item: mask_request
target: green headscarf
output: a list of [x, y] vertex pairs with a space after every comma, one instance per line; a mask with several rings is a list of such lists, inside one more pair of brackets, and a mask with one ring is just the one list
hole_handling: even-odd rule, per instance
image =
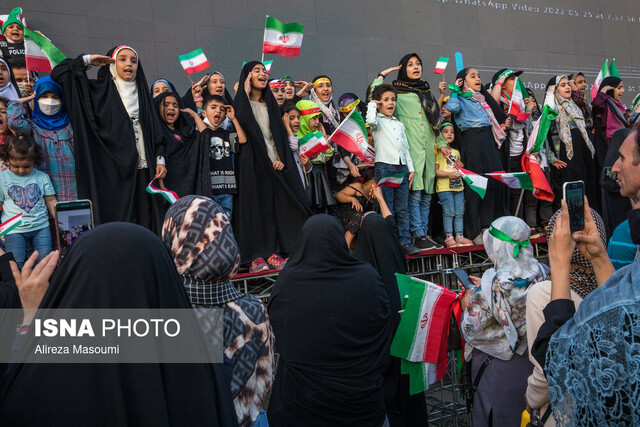
[[308, 134], [311, 130], [309, 126], [309, 122], [311, 118], [315, 117], [322, 114], [321, 110], [317, 104], [311, 101], [307, 100], [302, 100], [296, 103], [296, 107], [300, 112], [300, 128], [296, 135], [301, 138]]

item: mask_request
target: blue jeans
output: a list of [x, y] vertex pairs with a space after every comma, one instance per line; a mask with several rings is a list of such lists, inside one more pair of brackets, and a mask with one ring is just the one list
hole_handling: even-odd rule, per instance
[[443, 208], [443, 222], [445, 234], [453, 234], [453, 228], [455, 227], [456, 234], [464, 234], [463, 221], [465, 206], [464, 191], [447, 191], [438, 193], [439, 201]]
[[409, 196], [409, 205], [411, 224], [411, 234], [415, 237], [422, 237], [428, 235], [429, 216], [431, 200], [431, 194], [426, 193], [424, 190], [411, 190]]
[[228, 217], [230, 223], [232, 219], [233, 203], [233, 195], [229, 194], [218, 194], [211, 197], [216, 203], [220, 205], [220, 206]]
[[401, 244], [410, 243], [411, 239], [409, 231], [409, 221], [408, 198], [409, 192], [408, 173], [408, 169], [406, 165], [393, 165], [376, 161], [375, 166], [375, 175], [376, 181], [379, 181], [383, 175], [404, 173], [404, 178], [401, 184], [398, 188], [394, 188], [384, 185], [380, 187], [384, 198], [389, 208], [394, 215], [398, 226], [399, 239]]
[[52, 240], [50, 230], [48, 225], [38, 230], [22, 233], [17, 233], [7, 234], [5, 237], [6, 252], [12, 252], [15, 260], [19, 267], [22, 268], [26, 258], [26, 245], [29, 241], [33, 247], [33, 251], [39, 251], [38, 263], [52, 251]]

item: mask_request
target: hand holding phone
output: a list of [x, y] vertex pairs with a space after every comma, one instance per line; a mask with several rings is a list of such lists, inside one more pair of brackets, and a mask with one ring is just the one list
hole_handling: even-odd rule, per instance
[[465, 288], [469, 290], [477, 288], [476, 287], [476, 286], [471, 280], [467, 273], [464, 270], [460, 269], [453, 269], [453, 272], [457, 278]]
[[565, 182], [563, 186], [563, 199], [566, 201], [569, 213], [570, 232], [573, 233], [584, 229], [585, 216], [584, 215], [584, 185], [583, 181], [573, 181], [571, 182]]
[[66, 202], [58, 202], [55, 207], [55, 216], [57, 241], [61, 256], [64, 256], [67, 250], [78, 237], [82, 233], [94, 228], [92, 205], [90, 200], [77, 200]]

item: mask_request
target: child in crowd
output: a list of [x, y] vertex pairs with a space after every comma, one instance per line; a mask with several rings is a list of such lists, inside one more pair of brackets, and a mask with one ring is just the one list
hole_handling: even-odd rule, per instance
[[32, 95], [34, 91], [34, 84], [35, 78], [33, 72], [28, 71], [24, 58], [16, 57], [12, 57], [7, 60], [19, 89], [19, 93], [21, 97], [26, 97]]
[[414, 176], [414, 169], [412, 160], [409, 153], [409, 146], [404, 126], [397, 118], [393, 117], [396, 105], [397, 89], [391, 85], [383, 84], [373, 89], [372, 100], [369, 104], [366, 116], [366, 123], [370, 125], [376, 143], [375, 170], [376, 181], [380, 182], [385, 177], [391, 177], [399, 181], [391, 185], [385, 185], [382, 192], [396, 218], [401, 246], [406, 254], [413, 255], [421, 251], [411, 244], [408, 203], [409, 192]]
[[[312, 166], [309, 182], [307, 188], [307, 193], [309, 197], [310, 206], [315, 213], [324, 213], [327, 207], [335, 205], [336, 202], [331, 190], [326, 171], [326, 165], [331, 161], [334, 151], [333, 147], [329, 147], [327, 150], [314, 155], [310, 159]], [[311, 101], [305, 100], [301, 100], [296, 105], [300, 113], [300, 127], [296, 135], [301, 139], [311, 132], [320, 132], [326, 144], [327, 137], [324, 128], [320, 122], [320, 118], [322, 114], [317, 104]]]
[[[368, 212], [375, 211], [376, 207], [375, 201], [380, 199], [385, 200], [380, 191], [375, 192], [376, 183], [374, 167], [369, 167], [361, 170], [362, 182], [355, 182], [348, 185], [335, 195], [338, 202], [334, 215], [341, 221], [345, 230], [345, 238], [349, 247], [352, 248], [356, 236], [361, 226], [363, 216]], [[375, 197], [377, 195], [381, 196], [379, 198]]]
[[[233, 206], [233, 196], [238, 194], [234, 161], [232, 154], [238, 152], [237, 144], [244, 144], [248, 141], [246, 135], [235, 115], [234, 107], [226, 104], [225, 98], [219, 95], [211, 95], [205, 100], [203, 114], [207, 123], [191, 110], [186, 110], [193, 118], [199, 131], [209, 147], [210, 170], [212, 198], [222, 207], [228, 218], [232, 218]], [[226, 130], [222, 126], [227, 118], [233, 125], [236, 131]]]
[[[451, 153], [447, 157], [439, 150], [436, 156], [435, 172], [437, 177], [436, 184], [436, 191], [439, 197], [440, 203], [443, 207], [443, 219], [446, 238], [445, 243], [446, 247], [465, 246], [470, 245], [473, 243], [463, 235], [463, 221], [465, 205], [464, 192], [464, 186], [460, 175], [453, 166], [453, 164], [459, 167], [464, 166], [460, 159], [460, 154], [458, 150], [451, 148], [451, 144], [454, 140], [454, 128], [452, 124], [448, 122], [443, 122], [440, 127], [440, 135], [438, 139], [438, 147], [447, 147]], [[454, 239], [453, 233], [454, 224], [456, 234]]]
[[[4, 144], [7, 138], [13, 134], [8, 125], [7, 109], [10, 101], [4, 97], [0, 97], [0, 145]], [[0, 161], [0, 171], [7, 169], [6, 163]]]
[[15, 100], [20, 98], [18, 86], [12, 73], [10, 67], [6, 61], [0, 58], [0, 96], [9, 100]]
[[24, 32], [22, 10], [20, 7], [15, 7], [10, 13], [7, 19], [2, 26], [2, 37], [0, 37], [0, 55], [6, 59], [17, 57], [23, 60], [25, 55]]
[[52, 251], [52, 241], [47, 212], [54, 216], [54, 207], [57, 202], [53, 185], [48, 175], [34, 168], [34, 166], [43, 162], [44, 158], [42, 150], [30, 136], [14, 136], [8, 138], [0, 148], [0, 159], [9, 164], [9, 169], [0, 172], [0, 205], [2, 209], [2, 223], [22, 213], [20, 223], [5, 235], [5, 244], [8, 252], [12, 252], [17, 264], [21, 269], [26, 257], [26, 247], [29, 242], [39, 254], [38, 262]]
[[283, 84], [284, 82], [285, 92], [285, 101], [291, 102], [294, 101], [294, 96], [295, 98], [296, 92], [295, 81], [289, 76], [283, 76], [279, 79]]
[[300, 174], [301, 181], [305, 189], [307, 188], [309, 184], [307, 174], [311, 172], [312, 166], [307, 156], [303, 154], [299, 154], [299, 138], [296, 134], [300, 129], [300, 112], [296, 106], [290, 102], [286, 102], [283, 106], [283, 123], [287, 132], [292, 153]]
[[269, 81], [269, 87], [273, 94], [279, 107], [282, 107], [285, 101], [285, 92], [286, 90], [284, 82], [283, 82], [278, 79], [273, 79]]
[[40, 169], [49, 176], [53, 185], [58, 200], [63, 201], [77, 200], [77, 189], [75, 167], [73, 132], [64, 101], [62, 88], [49, 77], [40, 78], [35, 86], [35, 95], [21, 100], [28, 102], [34, 100], [32, 116], [28, 118], [27, 107], [19, 100], [10, 101], [7, 111], [9, 127], [15, 134], [31, 136], [42, 150], [45, 159]]

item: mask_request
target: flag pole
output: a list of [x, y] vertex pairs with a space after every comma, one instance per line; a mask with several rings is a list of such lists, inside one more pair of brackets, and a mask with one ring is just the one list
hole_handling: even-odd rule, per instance
[[516, 210], [514, 216], [519, 217], [519, 213], [521, 206], [523, 198], [524, 192], [526, 190], [522, 189], [521, 190]]
[[[266, 37], [266, 19], [265, 21], [265, 27], [263, 35], [263, 45], [261, 57], [261, 62], [264, 62], [264, 40]], [[266, 18], [270, 17], [268, 16], [270, 15], [266, 15]]]

